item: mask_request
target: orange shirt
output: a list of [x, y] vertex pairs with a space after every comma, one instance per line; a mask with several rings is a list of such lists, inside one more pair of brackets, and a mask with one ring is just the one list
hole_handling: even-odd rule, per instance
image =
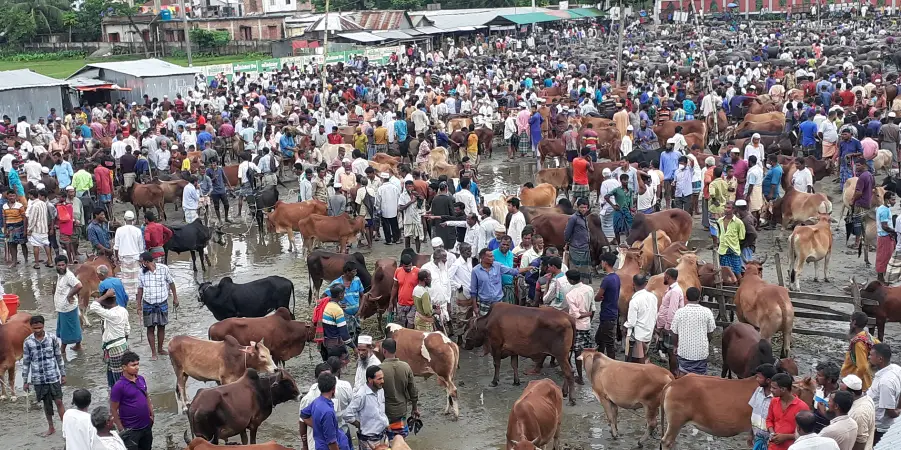
[[588, 185], [588, 167], [589, 161], [583, 158], [577, 158], [572, 161], [573, 175], [573, 180], [575, 184], [582, 185]]
[[[798, 412], [809, 410], [809, 407], [801, 400], [797, 396], [793, 396], [793, 400], [783, 411], [781, 399], [774, 397], [771, 402], [766, 420], [767, 429], [771, 429], [778, 434], [793, 434], [796, 430], [796, 424], [795, 417]], [[794, 439], [790, 439], [778, 444], [770, 441], [768, 450], [786, 450], [794, 443]]]
[[414, 266], [410, 272], [406, 272], [403, 267], [398, 267], [395, 272], [394, 279], [398, 284], [398, 297], [397, 304], [401, 306], [413, 306], [413, 291], [418, 283], [418, 278], [419, 268]]

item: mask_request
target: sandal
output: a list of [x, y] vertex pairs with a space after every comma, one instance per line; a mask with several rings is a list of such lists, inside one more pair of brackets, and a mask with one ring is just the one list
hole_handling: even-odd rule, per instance
[[36, 263], [36, 264], [33, 265], [33, 268], [36, 269], [40, 269], [40, 265]]
[[49, 263], [45, 263], [45, 267], [49, 268], [53, 268], [54, 266], [48, 262]]

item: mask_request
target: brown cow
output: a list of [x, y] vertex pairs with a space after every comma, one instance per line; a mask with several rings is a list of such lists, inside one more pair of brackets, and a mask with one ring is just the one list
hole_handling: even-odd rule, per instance
[[704, 140], [704, 136], [700, 133], [689, 133], [684, 136], [688, 145], [687, 149], [691, 151], [702, 151], [706, 147], [706, 143]]
[[178, 179], [180, 180], [164, 181], [160, 181], [159, 184], [163, 191], [164, 203], [171, 203], [175, 205], [175, 209], [178, 210], [178, 206], [181, 202], [184, 187], [189, 183], [185, 180]]
[[[716, 287], [715, 276], [715, 265], [712, 263], [708, 263], [698, 267], [698, 276], [702, 286]], [[732, 269], [726, 266], [721, 266], [720, 269], [721, 281], [724, 286], [737, 286], [739, 281]]]
[[[862, 309], [867, 315], [875, 318], [879, 341], [883, 341], [886, 322], [901, 322], [901, 287], [889, 287], [878, 281], [873, 281], [865, 284], [858, 284], [861, 297], [866, 299], [875, 300], [878, 304], [874, 305], [869, 302], [862, 304]], [[846, 292], [850, 294], [849, 290], [846, 287]]]
[[[278, 444], [274, 441], [270, 441], [262, 444], [236, 445], [229, 445], [228, 450], [293, 450]], [[222, 447], [211, 443], [203, 438], [197, 437], [190, 441], [185, 449], [186, 450], [220, 450]]]
[[660, 253], [663, 261], [663, 270], [670, 268], [675, 268], [678, 264], [678, 260], [682, 254], [688, 251], [694, 251], [697, 249], [690, 249], [681, 242], [675, 242], [664, 248], [660, 249]]
[[634, 293], [633, 277], [641, 272], [639, 254], [637, 250], [620, 247], [619, 254], [622, 262], [618, 262], [619, 266], [614, 272], [620, 277], [620, 293], [618, 303], [620, 322], [624, 322], [627, 316], [629, 302]]
[[229, 318], [209, 326], [208, 336], [211, 341], [224, 341], [226, 336], [232, 336], [242, 345], [249, 345], [253, 342], [267, 342], [274, 364], [281, 364], [296, 356], [302, 354], [306, 342], [312, 342], [315, 335], [315, 327], [308, 323], [292, 320], [290, 311], [286, 308], [280, 307], [272, 314], [264, 317], [254, 318]]
[[559, 168], [547, 168], [539, 170], [536, 176], [536, 182], [540, 184], [550, 184], [560, 191], [567, 192], [570, 188], [572, 177], [571, 168], [563, 167]]
[[[15, 388], [16, 368], [16, 361], [20, 360], [23, 356], [23, 345], [24, 341], [32, 332], [30, 324], [31, 314], [21, 312], [9, 317], [5, 324], [0, 324], [0, 400], [7, 400], [7, 389], [9, 392], [9, 398], [13, 401], [17, 400]], [[7, 373], [8, 385], [2, 378]]]
[[70, 269], [82, 285], [82, 287], [78, 293], [78, 304], [80, 311], [81, 324], [85, 327], [90, 327], [91, 323], [84, 313], [87, 309], [91, 298], [91, 294], [97, 292], [100, 280], [95, 270], [101, 265], [107, 266], [110, 270], [109, 276], [114, 276], [118, 271], [118, 267], [114, 266], [110, 259], [104, 256], [94, 256], [77, 266], [70, 266]]
[[471, 319], [464, 333], [464, 348], [470, 350], [481, 345], [485, 354], [491, 354], [494, 361], [494, 376], [490, 386], [497, 386], [501, 360], [510, 356], [514, 375], [514, 385], [520, 385], [518, 362], [520, 356], [532, 359], [537, 363], [534, 372], [540, 372], [540, 363], [547, 355], [556, 358], [563, 372], [564, 379], [563, 396], [569, 395], [571, 405], [575, 405], [575, 396], [572, 391], [574, 383], [573, 373], [568, 356], [572, 346], [575, 333], [575, 321], [570, 315], [551, 308], [534, 308], [499, 302], [493, 304], [487, 315]]
[[[686, 424], [690, 422], [701, 431], [719, 437], [731, 437], [748, 432], [752, 409], [748, 404], [749, 399], [759, 385], [755, 377], [737, 380], [691, 374], [672, 381], [666, 386], [661, 395], [666, 427], [660, 446], [664, 450], [672, 449], [680, 429]], [[807, 378], [795, 381], [792, 391], [810, 406], [816, 386], [812, 379]]]
[[682, 126], [682, 135], [697, 133], [702, 136], [703, 142], [707, 142], [708, 132], [708, 128], [706, 123], [701, 120], [692, 120], [688, 121], [677, 122], [669, 121], [665, 122], [660, 125], [653, 127], [653, 130], [661, 144], [666, 143], [668, 139], [674, 136], [676, 126]]
[[468, 117], [461, 117], [459, 116], [448, 120], [448, 130], [452, 133], [463, 128], [471, 129], [473, 124], [472, 118]]
[[361, 321], [370, 317], [375, 314], [378, 321], [378, 329], [383, 330], [382, 325], [382, 314], [386, 312], [391, 305], [391, 293], [393, 285], [394, 274], [398, 266], [396, 258], [384, 258], [376, 260], [372, 280], [372, 286], [370, 290], [362, 295], [357, 316]]
[[300, 220], [313, 214], [325, 215], [327, 210], [327, 203], [314, 199], [296, 203], [286, 203], [282, 201], [277, 201], [272, 210], [266, 217], [267, 223], [267, 228], [269, 232], [283, 233], [288, 233], [289, 237], [289, 251], [294, 249], [295, 231], [300, 231], [297, 224]]
[[361, 216], [352, 218], [346, 212], [338, 216], [332, 217], [324, 215], [316, 214], [301, 218], [298, 222], [298, 228], [304, 240], [304, 251], [308, 252], [316, 248], [317, 244], [327, 242], [337, 242], [340, 252], [347, 253], [349, 244], [365, 227], [365, 218]]
[[163, 191], [162, 186], [155, 184], [147, 184], [135, 183], [127, 189], [119, 187], [119, 192], [120, 200], [124, 202], [130, 202], [136, 210], [140, 208], [145, 211], [149, 208], [156, 208], [157, 216], [163, 220], [166, 219], [164, 204]]
[[723, 331], [722, 344], [723, 367], [721, 377], [726, 378], [731, 378], [733, 373], [739, 378], [746, 378], [753, 375], [752, 371], [758, 366], [766, 363], [773, 364], [784, 369], [793, 376], [798, 376], [797, 365], [789, 358], [777, 361], [772, 353], [772, 347], [770, 342], [761, 338], [759, 332], [752, 326], [738, 321], [730, 325]]
[[[605, 128], [591, 128], [598, 134], [598, 139], [597, 154], [598, 158], [606, 158], [615, 162], [620, 159], [620, 142], [622, 138], [616, 127], [609, 127]], [[584, 134], [587, 127], [579, 131], [579, 137], [584, 143]]]
[[785, 125], [785, 115], [779, 111], [759, 114], [749, 114], [745, 116], [744, 120], [733, 129], [732, 136], [741, 137], [752, 134], [756, 132], [768, 132], [772, 133], [784, 131]]
[[813, 281], [817, 282], [818, 261], [823, 260], [824, 270], [824, 282], [828, 283], [828, 268], [831, 256], [834, 239], [831, 229], [831, 216], [826, 212], [827, 208], [824, 203], [821, 207], [818, 222], [814, 225], [805, 225], [797, 226], [793, 231], [789, 240], [790, 282], [794, 291], [800, 291], [800, 275], [806, 262], [814, 262], [814, 276]]
[[763, 339], [771, 340], [776, 331], [783, 331], [783, 345], [780, 357], [785, 358], [789, 356], [794, 315], [793, 306], [786, 288], [766, 282], [762, 278], [762, 262], [751, 261], [746, 264], [746, 269], [734, 297], [735, 313], [739, 321], [753, 325], [760, 330], [760, 334]]
[[520, 210], [524, 216], [527, 224], [531, 224], [533, 219], [546, 214], [561, 214], [570, 215], [574, 213], [573, 208], [565, 205], [562, 205], [558, 202], [557, 206], [551, 207], [521, 207]]
[[[564, 232], [567, 223], [571, 215], [548, 212], [532, 218], [531, 224], [536, 233], [541, 235], [544, 239], [546, 246], [555, 246], [562, 251], [564, 244]], [[589, 243], [590, 247], [589, 250], [593, 266], [599, 265], [602, 253], [610, 247], [610, 245], [602, 231], [600, 219], [597, 214], [591, 213], [587, 221], [591, 238]]]
[[[856, 186], [858, 177], [847, 178], [842, 191], [842, 208], [840, 213], [840, 217], [846, 217], [845, 213], [847, 209], [849, 209], [853, 201], [853, 197], [856, 191]], [[872, 192], [873, 196], [872, 197], [871, 208], [874, 209], [883, 205], [885, 191], [885, 187], [879, 186], [875, 186]]]
[[225, 177], [227, 181], [228, 187], [240, 187], [240, 179], [238, 175], [238, 171], [239, 165], [229, 165], [227, 166], [222, 166]]
[[176, 397], [178, 405], [186, 412], [190, 403], [186, 389], [186, 383], [189, 376], [200, 381], [215, 381], [221, 384], [227, 384], [239, 379], [248, 368], [266, 372], [274, 372], [276, 368], [268, 348], [262, 342], [250, 342], [250, 346], [242, 346], [233, 336], [225, 336], [223, 341], [211, 341], [178, 334], [172, 338], [168, 345], [168, 351], [177, 381], [176, 388]]
[[[641, 270], [650, 274], [655, 258], [653, 240], [654, 233], [647, 236], [643, 241], [633, 243], [631, 247], [639, 249], [639, 255], [641, 262]], [[669, 247], [672, 243], [668, 235], [663, 231], [659, 231], [656, 233], [657, 239], [657, 246], [658, 252], [661, 252]], [[662, 271], [662, 268], [658, 268], [658, 271]]]
[[438, 178], [443, 175], [447, 176], [448, 179], [455, 178], [459, 176], [459, 165], [439, 162], [434, 164], [429, 175], [433, 178]]
[[306, 258], [307, 266], [310, 278], [310, 284], [308, 290], [308, 304], [312, 304], [314, 292], [319, 293], [323, 280], [330, 282], [343, 275], [343, 269], [345, 264], [349, 262], [354, 264], [357, 271], [357, 275], [360, 279], [365, 291], [369, 290], [372, 282], [372, 278], [365, 264], [365, 258], [363, 254], [358, 252], [351, 254], [342, 254], [316, 250], [310, 253]]
[[546, 183], [535, 186], [529, 182], [522, 186], [519, 193], [519, 198], [522, 206], [537, 206], [552, 207], [556, 204], [557, 192], [555, 187]]
[[546, 167], [546, 158], [553, 158], [556, 162], [556, 167], [566, 167], [566, 147], [562, 139], [542, 139], [538, 145], [538, 151], [540, 155], [540, 167]]
[[535, 449], [539, 446], [553, 450], [560, 449], [559, 437], [560, 433], [563, 409], [563, 397], [560, 387], [550, 379], [532, 380], [513, 405], [509, 414], [506, 435], [506, 450], [530, 450]]
[[691, 236], [692, 224], [692, 216], [683, 210], [679, 209], [670, 209], [650, 214], [644, 214], [640, 212], [636, 212], [633, 218], [633, 224], [629, 235], [626, 242], [630, 245], [635, 242], [644, 240], [654, 230], [663, 231], [667, 233], [672, 242], [688, 242]]
[[[415, 376], [420, 376], [427, 379], [434, 374], [439, 385], [446, 390], [446, 406], [443, 414], [450, 414], [452, 407], [455, 420], [459, 417], [459, 405], [455, 380], [456, 371], [459, 365], [459, 347], [440, 331], [427, 333], [418, 330], [408, 329], [398, 324], [390, 323], [387, 327], [387, 334], [397, 342], [396, 358], [409, 364]], [[373, 347], [373, 351], [382, 359], [381, 342], [376, 342]]]
[[593, 393], [601, 404], [610, 423], [612, 437], [616, 440], [619, 436], [617, 424], [618, 408], [631, 409], [644, 408], [647, 425], [645, 433], [639, 440], [638, 444], [640, 448], [657, 426], [660, 395], [666, 385], [675, 378], [668, 370], [653, 364], [639, 364], [614, 360], [602, 353], [588, 348], [577, 358], [582, 360], [591, 383]]
[[804, 222], [810, 218], [818, 216], [821, 204], [826, 203], [828, 213], [832, 214], [832, 204], [824, 193], [813, 194], [796, 191], [790, 184], [786, 187], [786, 176], [783, 174], [783, 182], [784, 196], [770, 203], [761, 210], [760, 221], [761, 227], [768, 222], [781, 225], [780, 233], [775, 239], [776, 246], [781, 248], [782, 233], [792, 225]]
[[300, 393], [296, 383], [287, 371], [279, 370], [272, 374], [262, 374], [251, 368], [241, 369], [244, 373], [232, 383], [209, 389], [199, 389], [187, 413], [190, 427], [193, 436], [202, 438], [216, 444], [220, 438], [225, 439], [240, 434], [243, 445], [248, 443], [247, 430], [250, 434], [249, 443], [255, 444], [258, 427], [270, 416], [276, 405], [298, 398]]

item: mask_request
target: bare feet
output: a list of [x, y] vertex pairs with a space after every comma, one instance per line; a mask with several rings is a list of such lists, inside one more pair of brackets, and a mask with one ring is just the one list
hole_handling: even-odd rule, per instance
[[54, 427], [50, 427], [48, 430], [48, 431], [41, 433], [38, 434], [38, 436], [43, 437], [47, 437], [53, 435], [55, 432], [56, 431]]
[[159, 348], [157, 353], [161, 356], [167, 356], [169, 355], [167, 351], [166, 351], [161, 348]]
[[157, 361], [159, 359], [157, 354], [153, 353], [150, 359], [152, 361]]

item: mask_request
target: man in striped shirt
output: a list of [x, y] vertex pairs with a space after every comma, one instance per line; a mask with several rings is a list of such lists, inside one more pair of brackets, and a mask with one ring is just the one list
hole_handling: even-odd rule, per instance
[[324, 338], [323, 345], [325, 350], [323, 355], [326, 359], [332, 356], [336, 356], [346, 361], [348, 358], [347, 346], [352, 345], [352, 340], [349, 334], [344, 310], [340, 304], [344, 300], [345, 289], [342, 284], [333, 284], [330, 288], [330, 295], [328, 304], [326, 305], [322, 315], [322, 325]]

